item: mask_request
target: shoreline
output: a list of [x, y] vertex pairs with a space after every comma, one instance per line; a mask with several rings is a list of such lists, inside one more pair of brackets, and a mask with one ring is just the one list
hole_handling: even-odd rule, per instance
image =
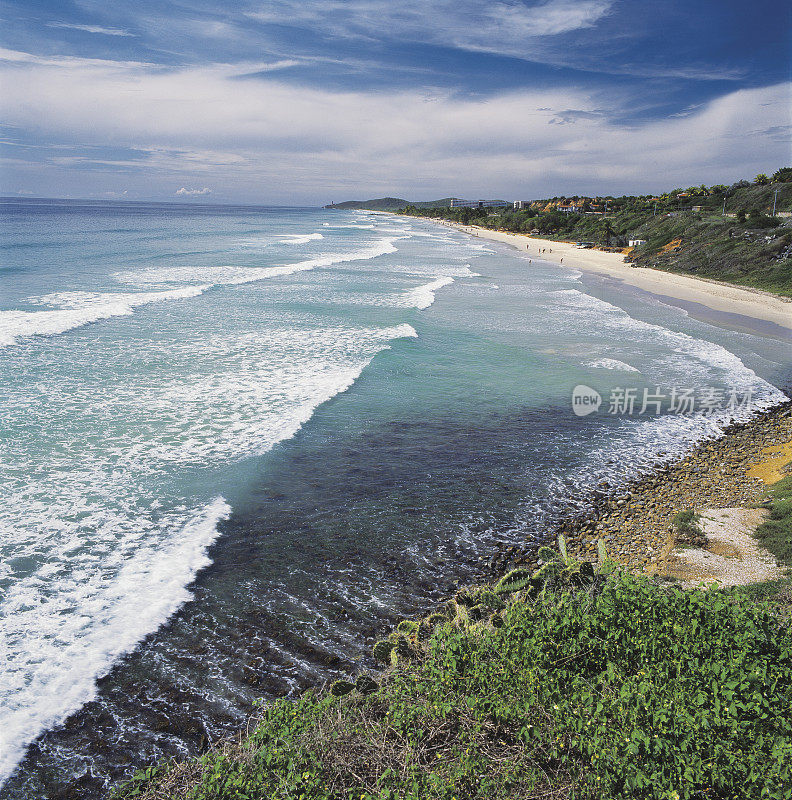
[[780, 327], [786, 336], [792, 337], [792, 300], [762, 290], [643, 267], [634, 267], [624, 262], [624, 254], [591, 249], [582, 249], [571, 243], [538, 238], [524, 234], [509, 233], [435, 219], [431, 221], [477, 237], [510, 245], [524, 253], [530, 258], [537, 258], [620, 282], [647, 292], [667, 302], [676, 300], [686, 304], [696, 303], [712, 311], [727, 315], [736, 315]]
[[[682, 458], [669, 462], [660, 461], [649, 473], [618, 485], [603, 483], [592, 493], [589, 510], [565, 516], [545, 538], [550, 544], [559, 533], [565, 537], [571, 555], [584, 560], [597, 559], [597, 541], [602, 539], [611, 558], [631, 570], [659, 576], [667, 574], [676, 540], [673, 518], [678, 512], [689, 508], [752, 507], [761, 502], [770, 484], [759, 477], [755, 467], [766, 459], [766, 450], [780, 447], [782, 452], [792, 452], [792, 400], [787, 399], [770, 409], [758, 412], [746, 422], [736, 422], [726, 428], [720, 436], [705, 438]], [[505, 548], [491, 559], [489, 565], [490, 579], [495, 579], [512, 568], [537, 565], [535, 548], [529, 545]]]
[[[692, 608], [692, 619], [699, 626], [708, 598], [715, 597], [715, 625], [721, 624], [724, 609], [739, 608], [739, 604], [716, 605], [721, 601], [710, 580], [695, 571], [681, 579], [673, 567], [674, 547], [691, 547], [675, 526], [668, 524], [656, 569], [642, 569], [640, 564], [625, 563], [624, 552], [646, 542], [637, 538], [638, 531], [627, 531], [634, 538], [627, 548], [613, 549], [602, 526], [631, 514], [641, 517], [651, 516], [657, 491], [665, 488], [674, 511], [684, 510], [685, 497], [678, 491], [683, 484], [696, 493], [709, 481], [709, 491], [695, 496], [719, 505], [750, 507], [757, 518], [761, 518], [769, 484], [751, 473], [754, 465], [767, 460], [769, 446], [792, 454], [792, 399], [759, 413], [746, 422], [732, 424], [719, 438], [705, 440], [684, 458], [659, 467], [655, 472], [636, 481], [628, 491], [623, 486], [611, 495], [602, 491], [592, 514], [570, 521], [561, 527], [571, 559], [567, 559], [561, 542], [561, 553], [545, 546], [528, 558], [505, 559], [485, 577], [471, 585], [459, 585], [455, 593], [441, 603], [423, 609], [420, 616], [406, 618], [374, 640], [373, 655], [379, 667], [374, 675], [364, 668], [337, 681], [326, 681], [293, 702], [300, 706], [332, 702], [332, 736], [299, 740], [333, 746], [344, 708], [356, 710], [353, 719], [359, 724], [359, 712], [370, 695], [378, 710], [378, 719], [391, 717], [379, 706], [388, 699], [388, 691], [405, 671], [412, 672], [431, 655], [426, 643], [430, 636], [442, 630], [475, 636], [484, 631], [497, 631], [511, 622], [505, 610], [537, 597], [539, 579], [548, 580], [535, 602], [542, 603], [542, 597], [568, 573], [578, 591], [590, 583], [584, 576], [616, 574], [604, 571], [614, 562], [645, 575], [659, 597], [677, 599], [683, 612], [687, 607], [685, 595], [670, 586], [690, 590], [704, 588]], [[205, 759], [219, 758], [222, 765], [250, 762], [250, 752], [267, 747], [269, 740], [259, 733], [270, 730], [276, 717], [258, 710], [251, 718], [246, 732], [211, 744], [204, 759], [188, 758], [155, 766], [137, 780], [127, 783], [119, 798], [140, 797], [147, 800], [173, 795], [171, 790], [206, 785]], [[730, 586], [743, 586], [752, 599], [751, 586], [758, 590], [757, 600], [773, 596], [779, 619], [790, 610], [789, 565], [764, 552], [771, 575], [767, 583], [744, 580], [719, 586], [728, 592]], [[735, 573], [751, 574], [751, 564], [743, 564], [742, 554], [728, 553], [727, 557]], [[692, 545], [703, 558], [718, 557], [718, 550], [707, 543]], [[596, 613], [596, 595], [584, 591], [585, 616]], [[276, 768], [276, 774], [312, 774], [293, 769], [290, 761]], [[621, 631], [620, 622], [609, 605], [605, 624]], [[627, 603], [623, 624], [634, 627], [634, 607]], [[553, 662], [552, 675], [570, 659], [564, 658]], [[604, 540], [608, 555], [598, 553], [597, 540]], [[581, 655], [589, 655], [593, 639], [587, 639]], [[444, 681], [443, 700], [454, 680]], [[486, 650], [486, 662], [491, 665], [494, 652]], [[343, 764], [347, 764], [349, 753], [346, 738]], [[568, 609], [572, 601], [565, 595], [564, 607]], [[506, 659], [508, 667], [515, 669], [515, 661]], [[535, 670], [530, 672], [530, 681], [537, 681]], [[622, 505], [618, 496], [631, 495]], [[668, 603], [656, 607], [667, 613]], [[258, 738], [250, 738], [251, 729], [256, 730]], [[672, 614], [670, 625], [680, 618]], [[673, 628], [675, 638], [682, 631]], [[791, 464], [783, 471], [790, 475]], [[651, 669], [646, 659], [643, 669]], [[417, 702], [411, 694], [411, 706]], [[350, 778], [359, 779], [353, 771]]]

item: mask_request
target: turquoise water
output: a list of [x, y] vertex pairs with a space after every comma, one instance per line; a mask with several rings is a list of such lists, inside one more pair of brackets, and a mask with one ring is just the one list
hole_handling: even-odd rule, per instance
[[[0, 685], [0, 775], [4, 797], [46, 797], [74, 785], [88, 797], [136, 765], [163, 754], [185, 754], [240, 724], [255, 697], [279, 695], [364, 664], [368, 639], [390, 620], [476, 573], [498, 544], [538, 540], [559, 513], [599, 480], [620, 481], [718, 431], [728, 420], [779, 401], [792, 373], [788, 342], [710, 325], [649, 297], [632, 295], [567, 270], [423, 221], [362, 212], [162, 205], [6, 202], [2, 207], [3, 256], [0, 265], [0, 488], [0, 628], [7, 657]], [[708, 414], [608, 415], [608, 394], [617, 387], [737, 392], [747, 407]], [[600, 412], [581, 418], [572, 413], [571, 391], [582, 383], [606, 398]]]

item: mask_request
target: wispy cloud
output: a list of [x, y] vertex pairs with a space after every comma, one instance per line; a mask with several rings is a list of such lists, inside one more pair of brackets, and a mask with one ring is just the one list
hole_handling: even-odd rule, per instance
[[180, 196], [203, 196], [208, 195], [212, 193], [211, 189], [207, 187], [200, 188], [192, 188], [180, 187], [175, 193], [175, 195]]
[[106, 27], [95, 25], [82, 24], [59, 22], [50, 22], [47, 27], [56, 28], [68, 29], [97, 34], [110, 36], [131, 37], [136, 35], [124, 29]]
[[[745, 69], [685, 60], [683, 64], [669, 54], [667, 64], [663, 58], [653, 60], [642, 53], [640, 59], [622, 62], [617, 54], [619, 45], [636, 40], [641, 34], [618, 16], [617, 0], [495, 0], [483, 3], [478, 0], [407, 0], [322, 0], [310, 3], [300, 0], [273, 0], [264, 8], [241, 13], [267, 26], [273, 24], [304, 28], [339, 40], [358, 39], [367, 42], [411, 42], [507, 57], [578, 71], [606, 75], [704, 81], [736, 81], [745, 77]], [[583, 47], [569, 35], [590, 33]]]
[[615, 0], [548, 0], [538, 3], [468, 0], [436, 0], [430, 6], [423, 0], [330, 0], [311, 4], [298, 0], [277, 0], [268, 4], [265, 10], [248, 11], [248, 16], [261, 22], [314, 27], [336, 36], [395, 39], [435, 44], [530, 59], [532, 44], [544, 37], [550, 37], [593, 26], [609, 13]]

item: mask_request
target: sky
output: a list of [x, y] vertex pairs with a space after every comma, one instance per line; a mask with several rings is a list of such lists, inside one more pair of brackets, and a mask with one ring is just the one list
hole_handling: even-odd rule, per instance
[[731, 182], [792, 164], [792, 5], [777, 0], [271, 0], [0, 0], [0, 191], [1, 195], [227, 203], [314, 205], [388, 195], [420, 201], [445, 197], [524, 199], [562, 195], [645, 194], [691, 185]]

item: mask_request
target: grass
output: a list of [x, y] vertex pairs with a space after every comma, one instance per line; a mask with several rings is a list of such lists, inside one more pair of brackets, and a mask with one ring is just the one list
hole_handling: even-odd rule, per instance
[[[676, 217], [649, 219], [637, 230], [637, 237], [646, 239], [647, 243], [636, 249], [632, 255], [636, 266], [643, 266], [756, 288], [792, 297], [792, 259], [781, 257], [792, 242], [792, 230], [788, 225], [767, 229], [754, 229], [750, 220], [743, 224], [731, 219], [708, 220], [689, 214], [682, 214]], [[681, 240], [680, 247], [666, 251], [664, 247], [674, 240]]]
[[337, 684], [331, 692], [308, 693], [296, 701], [280, 700], [264, 707], [251, 735], [225, 743], [202, 758], [143, 771], [117, 793], [119, 798], [215, 800], [452, 800], [536, 798], [658, 799], [729, 798], [782, 798], [792, 796], [792, 630], [770, 606], [717, 591], [682, 591], [619, 571], [606, 560], [602, 569], [545, 554], [546, 564], [535, 575], [516, 569], [493, 587], [466, 589], [425, 620], [404, 622], [378, 649], [394, 665], [377, 686], [369, 680]]
[[[768, 493], [771, 502], [768, 517], [756, 530], [755, 535], [758, 540], [779, 562], [787, 567], [792, 569], [792, 476], [788, 476], [771, 486]], [[751, 600], [769, 602], [780, 612], [792, 617], [792, 578], [786, 578], [738, 587], [727, 591]]]
[[764, 547], [768, 550], [781, 562], [792, 567], [792, 476], [787, 476], [772, 486], [769, 493], [772, 501], [767, 520], [760, 525], [756, 532], [756, 536]]

